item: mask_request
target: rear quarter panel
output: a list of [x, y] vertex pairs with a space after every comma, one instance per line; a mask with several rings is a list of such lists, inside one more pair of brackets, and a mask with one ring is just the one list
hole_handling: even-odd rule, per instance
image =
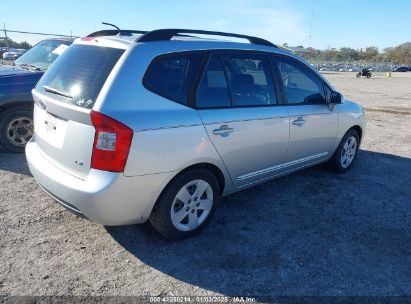
[[139, 131], [134, 133], [133, 139], [124, 173], [125, 176], [137, 176], [173, 172], [177, 173], [193, 165], [205, 163], [218, 167], [223, 174], [225, 179], [225, 186], [224, 194], [230, 192], [233, 187], [230, 175], [217, 152], [211, 142], [202, 124], [190, 126], [174, 127]]

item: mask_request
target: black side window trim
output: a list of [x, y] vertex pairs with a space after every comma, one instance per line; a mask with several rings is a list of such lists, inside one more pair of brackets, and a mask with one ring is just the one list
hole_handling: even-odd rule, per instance
[[[270, 57], [272, 64], [273, 69], [281, 90], [282, 99], [284, 104], [288, 106], [292, 106], [313, 105], [318, 105], [318, 103], [303, 103], [289, 104], [287, 100], [287, 95], [286, 97], [284, 86], [281, 80], [281, 75], [277, 65], [277, 58], [279, 58], [294, 62], [302, 67], [306, 71], [311, 75], [312, 75], [321, 82], [322, 86], [322, 90], [325, 98], [326, 103], [323, 104], [327, 104], [330, 102], [327, 99], [326, 89], [325, 86], [329, 87], [321, 77], [314, 71], [304, 63], [290, 56], [279, 54], [273, 53]], [[330, 87], [329, 90], [333, 91]]]
[[[196, 108], [196, 100], [197, 90], [199, 86], [204, 73], [205, 73], [206, 68], [210, 57], [210, 52], [208, 51], [200, 51], [203, 55], [200, 62], [199, 67], [196, 72], [194, 78], [193, 78], [189, 87], [188, 94], [188, 106], [192, 108]], [[191, 52], [194, 53], [198, 53], [196, 52]]]
[[[201, 71], [202, 72], [198, 74], [198, 78], [195, 81], [195, 85], [193, 88], [193, 93], [191, 103], [192, 101], [192, 107], [198, 110], [217, 109], [225, 109], [232, 108], [232, 99], [230, 91], [230, 84], [228, 83], [228, 79], [226, 70], [224, 66], [224, 63], [221, 57], [220, 53], [216, 52], [209, 51], [205, 57]], [[210, 61], [213, 56], [214, 56], [220, 61], [221, 65], [223, 68], [224, 77], [227, 85], [227, 91], [230, 101], [230, 106], [226, 106], [206, 107], [201, 107], [197, 106], [197, 94], [204, 76], [207, 71], [208, 66]]]
[[[331, 92], [333, 91], [320, 76], [313, 71], [304, 63], [290, 56], [272, 52], [243, 50], [238, 49], [220, 49], [216, 50], [179, 51], [159, 55], [153, 58], [149, 64], [144, 74], [142, 81], [143, 87], [151, 92], [164, 98], [185, 106], [201, 110], [212, 109], [245, 108], [285, 106], [310, 105], [308, 104], [288, 104], [286, 98], [284, 91], [284, 87], [281, 80], [281, 76], [275, 63], [277, 58], [282, 58], [293, 61], [302, 66], [306, 70], [313, 75], [322, 83], [324, 96], [326, 96], [326, 87], [328, 87]], [[257, 54], [265, 57], [266, 62], [274, 68], [269, 69], [271, 78], [277, 99], [277, 104], [263, 105], [239, 106], [215, 107], [204, 107], [198, 108], [196, 105], [196, 95], [202, 78], [205, 72], [207, 64], [212, 55], [217, 55], [222, 62], [221, 54], [227, 54], [228, 53], [242, 53], [254, 55]], [[178, 56], [190, 55], [191, 54], [198, 54], [202, 55], [200, 59], [199, 65], [195, 75], [188, 86], [187, 104], [182, 103], [178, 100], [169, 97], [154, 91], [150, 87], [147, 83], [147, 76], [152, 68], [157, 62], [167, 58], [172, 58]], [[232, 98], [225, 68], [224, 67], [224, 72], [228, 86], [230, 101]], [[327, 104], [330, 100], [326, 100]]]
[[[269, 107], [284, 106], [285, 104], [283, 96], [277, 77], [275, 77], [271, 68], [271, 56], [276, 54], [269, 52], [231, 49], [220, 49], [218, 50], [212, 50], [208, 51], [207, 57], [202, 66], [202, 71], [197, 80], [196, 79], [197, 83], [195, 89], [195, 93], [193, 97], [193, 107], [199, 110], [221, 109], [240, 108], [264, 108]], [[238, 53], [254, 55], [258, 55], [262, 56], [268, 65], [269, 69], [269, 73], [267, 81], [271, 81], [273, 85], [275, 95], [277, 99], [277, 104], [261, 105], [237, 106], [233, 106], [230, 86], [226, 69], [226, 66], [221, 58], [221, 54], [233, 54]], [[217, 107], [197, 107], [196, 100], [197, 91], [198, 91], [201, 80], [206, 72], [206, 68], [210, 59], [213, 55], [217, 56], [222, 63], [224, 68], [224, 74], [226, 79], [228, 92], [230, 98], [231, 106]]]
[[[149, 91], [168, 100], [170, 100], [181, 105], [189, 107], [193, 107], [193, 101], [192, 94], [193, 86], [196, 82], [200, 71], [203, 69], [205, 59], [207, 59], [207, 51], [200, 50], [198, 51], [181, 51], [164, 54], [159, 55], [153, 58], [146, 69], [142, 81], [143, 87]], [[176, 99], [157, 92], [153, 90], [147, 81], [148, 76], [156, 63], [160, 61], [168, 58], [172, 58], [180, 56], [186, 56], [193, 54], [197, 54], [201, 55], [198, 69], [195, 71], [195, 75], [188, 85], [187, 95], [187, 104], [183, 103]]]

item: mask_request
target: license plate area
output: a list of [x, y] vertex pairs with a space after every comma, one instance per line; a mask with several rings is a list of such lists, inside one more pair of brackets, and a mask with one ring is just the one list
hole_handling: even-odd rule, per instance
[[53, 115], [50, 113], [46, 112], [44, 122], [44, 127], [47, 132], [56, 133], [57, 127], [57, 117]]
[[68, 121], [60, 118], [44, 110], [40, 109], [36, 109], [35, 114], [34, 123], [36, 138], [41, 139], [41, 144], [45, 149], [47, 145], [57, 148], [62, 148], [65, 138]]

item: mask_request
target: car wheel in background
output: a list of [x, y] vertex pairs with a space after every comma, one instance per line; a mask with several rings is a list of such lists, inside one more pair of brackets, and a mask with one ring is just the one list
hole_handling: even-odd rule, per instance
[[332, 171], [338, 173], [343, 173], [347, 171], [352, 165], [357, 155], [358, 150], [359, 146], [359, 135], [355, 130], [351, 129], [345, 134], [340, 143], [337, 149], [331, 159], [327, 163], [327, 167]]
[[151, 224], [158, 233], [170, 240], [179, 240], [187, 238], [201, 231], [207, 225], [215, 211], [220, 194], [219, 184], [215, 176], [207, 170], [201, 169], [194, 169], [189, 171], [184, 172], [173, 179], [163, 192], [154, 207], [149, 219]]
[[32, 136], [33, 134], [33, 113], [31, 109], [27, 108], [20, 107], [18, 108], [10, 108], [5, 110], [0, 113], [0, 144], [6, 152], [17, 153], [24, 153], [25, 146]]

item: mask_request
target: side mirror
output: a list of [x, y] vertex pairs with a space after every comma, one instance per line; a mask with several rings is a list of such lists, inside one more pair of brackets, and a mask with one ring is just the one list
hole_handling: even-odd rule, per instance
[[341, 93], [337, 92], [334, 91], [333, 93], [332, 91], [330, 103], [335, 104], [341, 104], [342, 102], [342, 97]]

